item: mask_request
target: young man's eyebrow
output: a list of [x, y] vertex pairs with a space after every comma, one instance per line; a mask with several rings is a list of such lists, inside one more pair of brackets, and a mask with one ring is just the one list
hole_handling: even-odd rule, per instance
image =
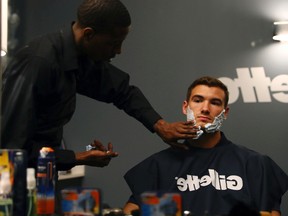
[[203, 96], [199, 95], [192, 95], [191, 98], [192, 99], [196, 97], [199, 98], [205, 98]]

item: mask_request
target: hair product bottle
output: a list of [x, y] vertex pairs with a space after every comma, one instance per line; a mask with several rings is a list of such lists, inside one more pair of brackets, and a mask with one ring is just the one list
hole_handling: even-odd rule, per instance
[[53, 214], [55, 210], [55, 176], [56, 172], [55, 161], [55, 154], [53, 149], [48, 147], [44, 147], [40, 150], [39, 154], [37, 168], [37, 203], [37, 214], [40, 215], [46, 215]]

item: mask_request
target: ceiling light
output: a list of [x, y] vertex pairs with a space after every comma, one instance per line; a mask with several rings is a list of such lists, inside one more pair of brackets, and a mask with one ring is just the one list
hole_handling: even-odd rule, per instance
[[274, 22], [274, 31], [273, 40], [275, 40], [283, 42], [288, 42], [288, 21], [277, 21], [279, 22]]

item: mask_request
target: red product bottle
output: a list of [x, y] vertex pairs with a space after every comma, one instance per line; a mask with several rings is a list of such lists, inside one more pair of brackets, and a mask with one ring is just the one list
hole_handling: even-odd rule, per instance
[[40, 150], [39, 154], [37, 168], [37, 213], [38, 215], [42, 215], [53, 214], [55, 211], [55, 179], [56, 173], [55, 158], [55, 154], [53, 149], [49, 147], [44, 147]]

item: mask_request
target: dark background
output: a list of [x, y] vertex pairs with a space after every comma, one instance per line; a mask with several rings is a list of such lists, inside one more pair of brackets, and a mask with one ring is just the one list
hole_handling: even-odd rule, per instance
[[[203, 75], [211, 75], [217, 77], [237, 78], [236, 68], [244, 68], [263, 67], [266, 75], [271, 80], [281, 75], [284, 83], [283, 98], [288, 97], [288, 60], [288, 45], [273, 41], [273, 21], [288, 20], [288, 0], [282, 0], [181, 0], [177, 1], [167, 0], [122, 0], [128, 8], [132, 17], [132, 27], [129, 35], [123, 46], [123, 53], [114, 60], [114, 64], [131, 75], [131, 83], [139, 86], [157, 111], [169, 122], [186, 120], [181, 108], [189, 84], [196, 78]], [[64, 138], [67, 146], [72, 149], [79, 151], [84, 150], [86, 145], [96, 138], [105, 143], [112, 142], [116, 151], [121, 155], [113, 160], [107, 168], [96, 168], [86, 167], [86, 176], [79, 181], [84, 186], [91, 186], [101, 188], [103, 193], [103, 201], [113, 207], [122, 207], [126, 201], [130, 193], [129, 189], [124, 181], [123, 176], [127, 170], [149, 155], [166, 147], [159, 137], [145, 129], [141, 124], [113, 106], [98, 102], [79, 95], [76, 112], [72, 120], [65, 128]], [[288, 98], [285, 103], [275, 100], [273, 96], [270, 102], [244, 102], [239, 90], [239, 97], [230, 107], [230, 116], [223, 126], [223, 130], [230, 139], [237, 143], [244, 145], [262, 153], [267, 154], [273, 159], [288, 173], [287, 154], [288, 150], [287, 143], [287, 108]], [[20, 45], [43, 33], [55, 30], [64, 25], [69, 25], [71, 21], [75, 19], [77, 6], [82, 2], [78, 0], [10, 0], [14, 9], [20, 16], [20, 24], [17, 29], [17, 37]], [[288, 215], [288, 195], [286, 194], [282, 202], [283, 215]], [[259, 84], [259, 79], [252, 82]]]

